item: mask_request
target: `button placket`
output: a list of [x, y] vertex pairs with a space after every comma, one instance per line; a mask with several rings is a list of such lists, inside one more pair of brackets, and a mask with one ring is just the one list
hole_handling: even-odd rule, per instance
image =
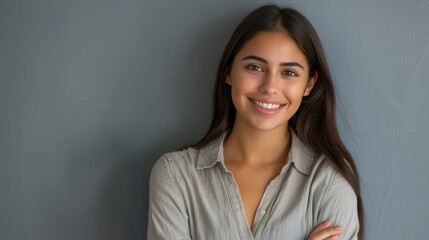
[[244, 236], [244, 239], [254, 240], [253, 235], [247, 224], [247, 219], [245, 218], [244, 209], [243, 205], [242, 205], [240, 193], [237, 185], [233, 176], [231, 172], [227, 171], [229, 172], [226, 172], [226, 185], [228, 192], [229, 197], [232, 201], [232, 205], [235, 217], [237, 219], [241, 234], [240, 235]]
[[275, 200], [276, 197], [280, 187], [281, 179], [280, 177], [279, 177], [275, 179], [268, 185], [262, 198], [255, 217], [254, 226], [254, 233], [255, 239], [260, 239], [262, 233], [264, 229], [269, 217], [269, 213], [271, 206]]

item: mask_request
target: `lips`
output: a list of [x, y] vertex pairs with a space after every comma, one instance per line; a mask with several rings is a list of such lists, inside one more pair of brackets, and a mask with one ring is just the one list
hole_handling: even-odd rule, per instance
[[257, 105], [265, 109], [277, 109], [281, 106], [280, 104], [270, 103], [266, 103], [258, 101], [254, 101]]
[[286, 104], [282, 104], [278, 102], [273, 102], [267, 101], [250, 99], [249, 97], [249, 99], [256, 110], [261, 113], [266, 114], [273, 114], [281, 110]]

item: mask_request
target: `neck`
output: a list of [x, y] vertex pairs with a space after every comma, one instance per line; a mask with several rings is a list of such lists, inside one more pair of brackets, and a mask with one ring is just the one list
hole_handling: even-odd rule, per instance
[[233, 128], [227, 139], [225, 139], [224, 146], [225, 160], [243, 163], [248, 163], [254, 165], [264, 164], [278, 162], [285, 162], [290, 148], [291, 139], [288, 128], [287, 126], [268, 131], [250, 130], [237, 123]]

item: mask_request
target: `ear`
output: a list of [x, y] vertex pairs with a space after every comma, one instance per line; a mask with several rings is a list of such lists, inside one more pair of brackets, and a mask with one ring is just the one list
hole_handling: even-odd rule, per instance
[[312, 90], [314, 86], [317, 81], [318, 77], [318, 73], [316, 70], [313, 76], [308, 82], [305, 90], [303, 96], [307, 96], [311, 93], [311, 89]]
[[226, 74], [226, 77], [225, 82], [229, 85], [231, 86], [232, 83], [231, 78], [229, 74]]

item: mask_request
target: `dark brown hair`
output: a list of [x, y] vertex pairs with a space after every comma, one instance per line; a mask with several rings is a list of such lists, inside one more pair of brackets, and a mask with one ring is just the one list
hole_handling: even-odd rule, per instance
[[291, 8], [283, 8], [273, 5], [265, 5], [252, 12], [238, 25], [225, 49], [219, 65], [214, 91], [214, 105], [212, 121], [208, 132], [194, 147], [199, 148], [204, 146], [221, 136], [224, 132], [229, 130], [233, 127], [236, 111], [231, 98], [231, 89], [225, 80], [231, 68], [235, 56], [245, 43], [256, 33], [262, 31], [284, 30], [297, 42], [307, 59], [309, 67], [309, 80], [317, 71], [318, 79], [310, 94], [304, 98], [297, 112], [289, 121], [289, 126], [305, 144], [317, 152], [325, 155], [341, 173], [350, 184], [356, 194], [358, 202], [358, 213], [360, 225], [359, 239], [363, 239], [364, 227], [363, 206], [360, 191], [360, 184], [356, 166], [351, 155], [343, 143], [338, 132], [336, 124], [336, 101], [333, 83], [326, 61], [321, 43], [315, 30], [311, 24], [302, 14]]

